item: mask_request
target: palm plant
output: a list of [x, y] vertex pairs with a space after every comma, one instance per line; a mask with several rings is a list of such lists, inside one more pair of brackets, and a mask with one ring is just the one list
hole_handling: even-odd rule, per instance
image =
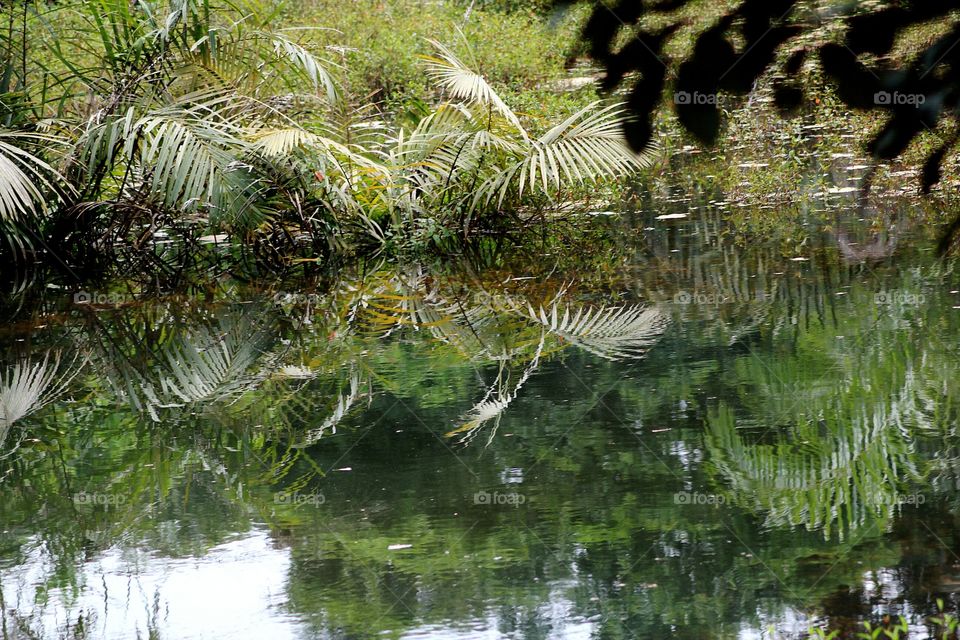
[[520, 119], [482, 76], [469, 68], [448, 47], [431, 40], [437, 55], [426, 57], [427, 73], [452, 100], [441, 104], [408, 135], [400, 131], [390, 157], [406, 188], [402, 193], [422, 201], [420, 209], [427, 210], [426, 204], [458, 203], [467, 213], [467, 229], [473, 216], [491, 207], [520, 206], [525, 195], [553, 198], [564, 190], [624, 175], [648, 165], [652, 159], [651, 148], [640, 154], [633, 153], [622, 136], [623, 108], [618, 104], [601, 107], [596, 103], [583, 108], [536, 138], [523, 127]]
[[19, 131], [0, 131], [0, 233], [15, 254], [21, 254], [32, 245], [24, 228], [39, 226], [39, 218], [49, 210], [48, 201], [56, 198], [58, 192], [66, 186], [63, 177], [41, 157], [25, 147], [40, 144], [57, 144], [59, 140], [49, 136]]
[[332, 66], [312, 51], [309, 29], [266, 30], [246, 8], [211, 0], [176, 0], [130, 3], [125, 0], [76, 0], [61, 11], [76, 33], [68, 39], [56, 30], [56, 14], [39, 22], [37, 44], [49, 46], [52, 56], [34, 69], [44, 88], [26, 98], [43, 117], [44, 136], [63, 142], [63, 151], [30, 152], [40, 121], [23, 123], [23, 130], [0, 134], [0, 220], [9, 244], [13, 221], [21, 225], [13, 246], [23, 246], [26, 217], [48, 208], [48, 216], [28, 229], [62, 249], [94, 246], [102, 250], [130, 246], [140, 252], [156, 231], [170, 228], [187, 235], [226, 234], [241, 242], [282, 244], [287, 256], [305, 246], [305, 259], [342, 246], [341, 230], [357, 230], [381, 243], [419, 219], [454, 220], [465, 235], [478, 218], [500, 220], [497, 211], [516, 216], [533, 207], [570, 199], [587, 184], [624, 175], [649, 163], [651, 155], [632, 153], [620, 134], [624, 110], [618, 105], [589, 105], [539, 135], [529, 129], [483, 77], [466, 66], [449, 47], [434, 41], [435, 55], [425, 58], [426, 70], [445, 99], [410, 129], [393, 131], [372, 117], [369, 105], [357, 105], [336, 83]]
[[[44, 93], [32, 96], [52, 117], [44, 121], [50, 132], [46, 138], [64, 143], [64, 153], [31, 154], [24, 147], [29, 132], [0, 133], [0, 220], [8, 230], [3, 235], [23, 242], [9, 230], [14, 213], [21, 218], [42, 208], [59, 176], [54, 169], [57, 164], [76, 192], [56, 207], [57, 218], [73, 221], [66, 225], [34, 225], [39, 234], [98, 233], [101, 226], [121, 240], [124, 230], [143, 225], [152, 230], [185, 219], [245, 235], [262, 226], [277, 208], [269, 154], [261, 154], [252, 139], [267, 121], [283, 119], [283, 110], [306, 103], [306, 113], [319, 112], [340, 98], [328, 67], [289, 31], [273, 33], [249, 27], [236, 6], [216, 5], [210, 0], [172, 0], [168, 3], [131, 3], [120, 0], [84, 0], [61, 9], [75, 33], [68, 39], [55, 31], [56, 19], [43, 19], [38, 28], [53, 55], [52, 62], [38, 68], [44, 79]], [[88, 96], [82, 103], [75, 98], [77, 89]], [[48, 86], [62, 89], [60, 96], [47, 90]]]

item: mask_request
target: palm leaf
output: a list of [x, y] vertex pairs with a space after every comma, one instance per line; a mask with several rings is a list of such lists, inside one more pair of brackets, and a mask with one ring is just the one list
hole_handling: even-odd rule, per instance
[[56, 141], [48, 137], [18, 132], [0, 132], [0, 221], [19, 221], [25, 216], [30, 216], [46, 208], [45, 190], [53, 190], [56, 183], [63, 183], [62, 179], [56, 170], [39, 157], [17, 146], [16, 142], [27, 141], [51, 143]]
[[315, 90], [321, 91], [329, 104], [335, 104], [339, 99], [336, 84], [333, 77], [322, 63], [309, 51], [301, 45], [296, 43], [281, 34], [270, 34], [276, 55], [282, 57], [292, 64], [312, 83]]
[[[223, 220], [245, 229], [255, 228], [267, 220], [270, 214], [259, 206], [261, 199], [257, 196], [264, 187], [253, 167], [247, 162], [252, 146], [244, 137], [246, 130], [235, 119], [228, 95], [197, 106], [188, 108], [173, 106], [155, 111], [139, 119], [133, 126], [139, 134], [127, 139], [126, 153], [136, 164], [149, 170], [146, 187], [150, 195], [169, 209], [184, 212], [207, 212], [215, 224]], [[221, 103], [227, 103], [227, 107], [219, 108]]]
[[516, 128], [524, 138], [528, 137], [518, 118], [483, 77], [469, 69], [449, 48], [434, 40], [428, 40], [437, 49], [437, 56], [425, 56], [428, 73], [433, 80], [457, 99], [486, 106], [496, 111]]
[[624, 110], [622, 105], [616, 104], [598, 109], [599, 103], [593, 103], [575, 113], [536, 140], [530, 141], [523, 153], [513, 162], [507, 164], [480, 186], [475, 197], [475, 205], [482, 201], [487, 205], [496, 197], [500, 206], [512, 188], [517, 188], [517, 196], [522, 196], [525, 190], [549, 195], [567, 184], [585, 184], [603, 178], [620, 176], [650, 165], [653, 156], [648, 152], [637, 154], [630, 149], [623, 136]]

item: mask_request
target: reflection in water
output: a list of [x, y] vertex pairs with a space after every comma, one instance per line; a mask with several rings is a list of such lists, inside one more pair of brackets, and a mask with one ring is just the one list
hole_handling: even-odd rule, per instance
[[[60, 353], [45, 352], [41, 361], [34, 362], [29, 358], [15, 362], [12, 366], [0, 371], [0, 447], [3, 447], [7, 435], [12, 425], [54, 401], [70, 383], [79, 370], [69, 368], [65, 371], [61, 371]], [[8, 451], [0, 449], [3, 454], [9, 455]]]
[[[283, 613], [284, 587], [289, 568], [289, 556], [281, 549], [276, 549], [265, 532], [255, 531], [243, 538], [226, 542], [208, 550], [202, 562], [191, 559], [154, 558], [136, 551], [112, 549], [83, 565], [77, 582], [84, 587], [70, 603], [76, 614], [68, 619], [74, 629], [79, 626], [96, 631], [92, 636], [110, 638], [153, 637], [189, 638], [198, 636], [197, 629], [216, 629], [220, 637], [257, 639], [266, 637], [289, 638], [299, 636], [297, 619]], [[30, 599], [31, 586], [43, 580], [43, 560], [38, 550], [19, 569], [6, 574], [5, 586], [14, 596], [5, 595], [7, 607], [30, 611], [34, 604]], [[52, 638], [67, 621], [57, 617], [60, 612], [47, 610], [31, 623]], [[224, 585], [247, 584], [243, 590], [226, 589]], [[249, 625], [250, 619], [259, 620], [256, 629]]]
[[955, 540], [960, 453], [956, 444], [958, 296], [952, 267], [921, 253], [891, 263], [851, 264], [829, 238], [797, 257], [772, 244], [744, 245], [707, 214], [693, 223], [664, 222], [616, 281], [586, 273], [520, 280], [487, 265], [485, 279], [419, 267], [384, 269], [338, 280], [328, 291], [232, 291], [213, 302], [173, 298], [111, 310], [73, 309], [34, 333], [27, 353], [11, 353], [0, 377], [6, 457], [0, 463], [2, 637], [152, 635], [159, 637], [680, 637], [756, 637], [771, 624], [788, 638], [821, 617], [841, 624], [882, 611], [900, 612], [922, 626], [939, 593], [957, 604], [960, 540]]

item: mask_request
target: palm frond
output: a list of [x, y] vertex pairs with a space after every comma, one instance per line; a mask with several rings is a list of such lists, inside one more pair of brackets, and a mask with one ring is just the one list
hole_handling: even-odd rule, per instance
[[146, 189], [150, 195], [170, 210], [185, 212], [207, 212], [215, 225], [222, 221], [246, 229], [255, 228], [268, 219], [269, 214], [257, 205], [262, 201], [258, 197], [262, 184], [247, 157], [252, 145], [244, 138], [245, 130], [231, 111], [228, 96], [188, 108], [175, 105], [152, 112], [140, 118], [133, 126], [137, 134], [127, 139], [125, 153], [135, 164], [148, 169]]
[[252, 138], [254, 149], [268, 156], [279, 157], [288, 155], [297, 149], [318, 146], [328, 148], [334, 144], [322, 136], [312, 133], [300, 127], [291, 126], [283, 128], [266, 128], [256, 131]]
[[291, 125], [277, 128], [265, 127], [254, 130], [250, 138], [252, 145], [252, 150], [271, 157], [282, 157], [287, 156], [298, 149], [307, 149], [318, 150], [329, 155], [331, 159], [340, 158], [366, 169], [380, 171], [387, 171], [380, 164], [352, 148], [327, 136], [311, 132], [301, 127]]
[[56, 183], [63, 182], [57, 171], [41, 158], [21, 148], [16, 143], [26, 141], [51, 143], [56, 141], [45, 136], [15, 132], [0, 132], [0, 221], [17, 221], [26, 216], [31, 216], [46, 208], [45, 190], [53, 190]]
[[475, 205], [481, 202], [488, 204], [495, 198], [500, 206], [514, 187], [519, 198], [526, 191], [548, 195], [559, 190], [562, 185], [590, 183], [602, 178], [615, 177], [649, 166], [652, 160], [652, 153], [637, 154], [631, 150], [623, 136], [624, 108], [620, 103], [597, 109], [600, 103], [593, 103], [575, 113], [536, 140], [532, 141], [513, 163], [508, 163], [481, 185], [475, 197]]
[[322, 62], [303, 46], [280, 34], [270, 34], [276, 55], [284, 58], [293, 65], [312, 83], [315, 90], [322, 92], [328, 104], [335, 104], [339, 99], [337, 87], [333, 77]]
[[516, 115], [482, 76], [469, 69], [449, 48], [434, 40], [428, 40], [437, 51], [437, 56], [424, 56], [429, 75], [438, 84], [456, 98], [470, 103], [484, 105], [494, 110], [508, 121], [526, 138], [527, 135]]
[[74, 152], [79, 158], [86, 170], [88, 179], [92, 179], [103, 168], [110, 169], [118, 158], [117, 154], [133, 145], [137, 134], [135, 127], [137, 123], [135, 109], [131, 106], [122, 114], [103, 117], [98, 113], [89, 119], [74, 147]]

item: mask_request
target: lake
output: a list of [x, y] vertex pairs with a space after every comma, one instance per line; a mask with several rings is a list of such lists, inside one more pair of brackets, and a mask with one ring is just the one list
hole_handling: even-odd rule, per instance
[[803, 242], [746, 231], [727, 221], [725, 203], [683, 202], [672, 216], [646, 210], [592, 219], [631, 241], [597, 242], [597, 255], [561, 260], [548, 249], [514, 255], [493, 244], [442, 266], [370, 262], [320, 280], [250, 285], [222, 280], [201, 291], [155, 296], [119, 286], [101, 290], [49, 289], [6, 310], [0, 376], [0, 636], [81, 638], [803, 638], [811, 624], [850, 630], [861, 620], [903, 614], [918, 637], [926, 637], [940, 597], [952, 611], [960, 601], [960, 453], [957, 423], [960, 388], [960, 280], [953, 261], [937, 260], [928, 230], [915, 229], [891, 207], [866, 213], [841, 205], [810, 215]]

